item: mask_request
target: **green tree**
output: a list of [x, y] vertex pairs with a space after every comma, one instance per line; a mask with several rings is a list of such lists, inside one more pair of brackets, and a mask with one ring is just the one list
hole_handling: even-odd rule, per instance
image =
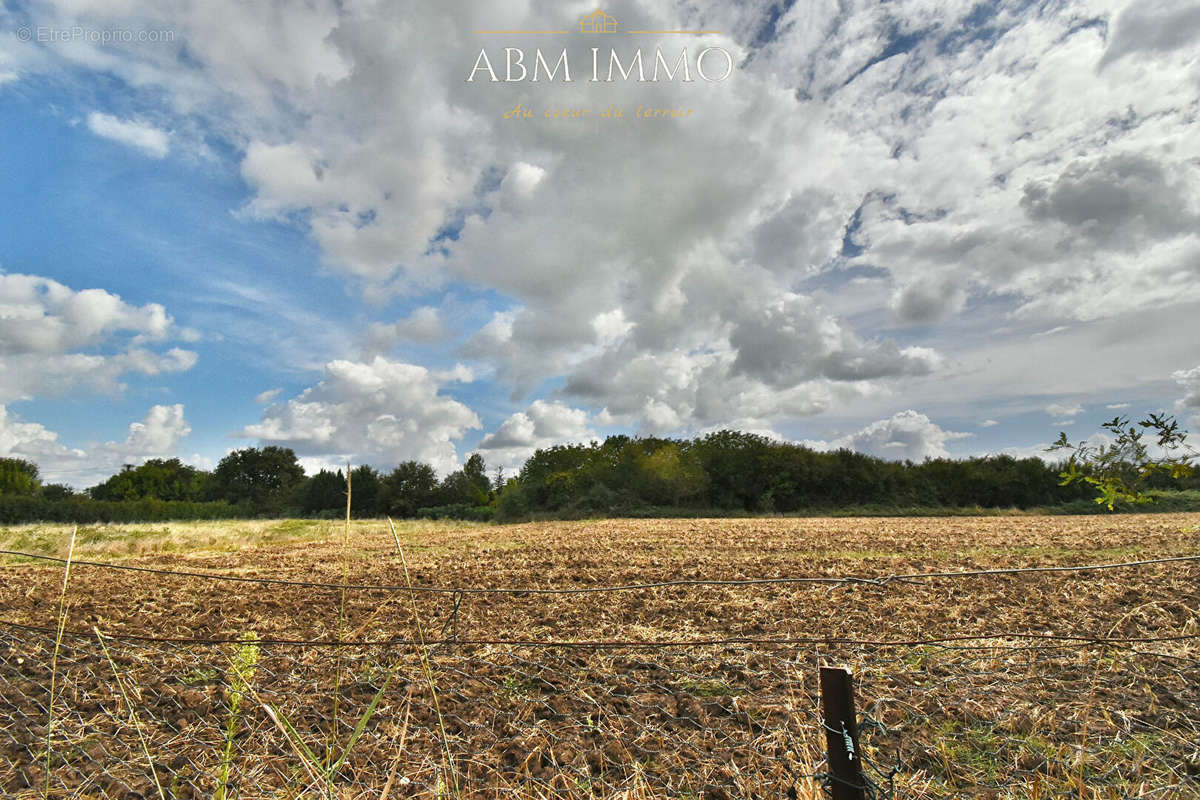
[[488, 505], [491, 499], [491, 482], [486, 475], [486, 465], [481, 455], [476, 452], [468, 458], [463, 468], [447, 475], [438, 486], [436, 493], [436, 505], [460, 505], [481, 506]]
[[434, 504], [434, 495], [438, 486], [436, 472], [432, 466], [416, 461], [410, 460], [400, 464], [382, 479], [379, 502], [380, 510], [384, 513], [393, 517], [412, 518], [416, 516], [417, 510]]
[[10, 495], [31, 496], [37, 493], [41, 486], [38, 465], [20, 458], [0, 458], [0, 495]]
[[626, 447], [641, 499], [652, 505], [681, 506], [701, 496], [707, 486], [707, 476], [697, 456], [690, 448], [686, 449], [675, 441], [656, 439], [640, 439]]
[[474, 453], [467, 460], [463, 468], [463, 473], [471, 487], [471, 503], [477, 505], [485, 505], [490, 501], [492, 488], [492, 484], [487, 475], [487, 469], [483, 457], [478, 453]]
[[766, 458], [771, 446], [770, 440], [756, 434], [727, 430], [721, 430], [707, 435], [694, 443], [694, 449], [708, 478], [708, 501], [711, 506], [726, 509], [754, 510], [769, 486], [770, 476], [764, 468]]
[[178, 458], [168, 459], [151, 459], [138, 466], [125, 465], [122, 471], [89, 490], [91, 497], [101, 500], [123, 500], [156, 499], [168, 501], [195, 501], [200, 499], [205, 489], [208, 478], [208, 474], [194, 467], [184, 464]]
[[291, 448], [269, 446], [262, 448], [247, 448], [231, 452], [222, 459], [213, 473], [207, 494], [211, 499], [226, 500], [232, 504], [249, 503], [260, 513], [278, 513], [287, 494], [303, 480], [304, 472]]
[[379, 473], [372, 467], [368, 465], [361, 465], [351, 470], [352, 504], [352, 512], [355, 517], [366, 518], [379, 516], [384, 512], [381, 506], [383, 495], [383, 481]]
[[68, 485], [59, 483], [42, 485], [40, 492], [40, 496], [47, 500], [55, 502], [71, 498], [75, 495], [75, 491]]
[[344, 512], [346, 500], [346, 482], [342, 472], [333, 472], [322, 469], [315, 475], [306, 479], [300, 492], [301, 498], [300, 503], [302, 512], [310, 515], [325, 512]]
[[[1174, 481], [1194, 474], [1196, 460], [1200, 455], [1186, 443], [1187, 431], [1181, 430], [1177, 420], [1169, 415], [1151, 414], [1134, 424], [1127, 416], [1119, 416], [1101, 426], [1110, 436], [1105, 443], [1080, 442], [1072, 445], [1064, 431], [1048, 451], [1065, 451], [1070, 456], [1061, 474], [1061, 486], [1081, 482], [1091, 485], [1097, 492], [1096, 503], [1106, 505], [1111, 511], [1120, 503], [1138, 504], [1153, 501], [1146, 491], [1149, 480], [1158, 475], [1167, 475]], [[1152, 451], [1151, 442], [1155, 444], [1156, 449]]]

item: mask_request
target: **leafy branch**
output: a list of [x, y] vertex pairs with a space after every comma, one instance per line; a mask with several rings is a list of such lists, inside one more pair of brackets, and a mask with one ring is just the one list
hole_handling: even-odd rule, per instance
[[1096, 488], [1098, 495], [1095, 501], [1112, 511], [1118, 503], [1143, 504], [1154, 500], [1146, 491], [1148, 482], [1154, 475], [1165, 474], [1175, 480], [1191, 476], [1194, 472], [1200, 454], [1186, 442], [1188, 432], [1180, 429], [1178, 421], [1172, 416], [1163, 414], [1151, 414], [1136, 423], [1125, 416], [1118, 416], [1100, 426], [1113, 437], [1102, 443], [1080, 442], [1073, 445], [1063, 431], [1047, 452], [1064, 451], [1070, 453], [1065, 469], [1060, 474], [1062, 487], [1082, 481]]

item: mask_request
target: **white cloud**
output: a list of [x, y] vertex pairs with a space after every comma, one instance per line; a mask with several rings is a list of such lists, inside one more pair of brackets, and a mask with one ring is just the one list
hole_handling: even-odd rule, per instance
[[104, 450], [131, 460], [131, 463], [157, 457], [166, 457], [174, 455], [181, 440], [192, 431], [184, 416], [184, 406], [180, 404], [168, 405], [154, 405], [141, 422], [130, 423], [128, 435], [124, 441], [119, 443], [110, 442], [104, 446]]
[[912, 410], [896, 413], [889, 419], [876, 421], [856, 432], [829, 442], [821, 441], [803, 441], [805, 445], [820, 450], [832, 450], [844, 448], [892, 460], [911, 460], [917, 462], [930, 458], [947, 458], [951, 455], [945, 446], [950, 441], [971, 437], [970, 433], [947, 431], [933, 422], [925, 415]]
[[1153, 54], [1173, 52], [1193, 44], [1200, 38], [1200, 7], [1188, 0], [1138, 0], [1131, 3], [1116, 16], [1115, 30], [1100, 62], [1101, 68], [1133, 53], [1140, 52]]
[[366, 336], [365, 349], [369, 355], [386, 354], [399, 343], [404, 342], [425, 343], [436, 342], [446, 337], [447, 333], [438, 309], [426, 305], [416, 309], [407, 316], [392, 323], [376, 323], [371, 325]]
[[37, 423], [23, 421], [4, 406], [0, 404], [0, 456], [22, 458], [36, 463], [40, 468], [42, 480], [47, 483], [66, 481], [78, 486], [71, 476], [88, 467], [88, 454], [83, 450], [66, 446], [59, 441], [58, 434]]
[[90, 346], [119, 331], [133, 332], [150, 340], [163, 339], [173, 324], [161, 305], [153, 304], [137, 307], [125, 303], [117, 296], [100, 289], [74, 291], [51, 279], [19, 274], [0, 274], [0, 355], [40, 354], [49, 355]]
[[196, 453], [193, 453], [185, 462], [203, 471], [211, 471], [215, 468], [217, 463], [213, 458]]
[[1129, 403], [1114, 403], [1110, 404], [1106, 404], [1106, 409], [1113, 410], [1122, 410], [1129, 409], [1132, 405]]
[[[821, 104], [799, 104], [791, 87], [756, 69], [739, 68], [727, 83], [707, 85], [627, 84], [621, 93], [628, 106], [696, 104], [697, 119], [631, 128], [639, 123], [514, 126], [502, 118], [512, 99], [494, 87], [462, 81], [479, 45], [469, 33], [500, 13], [494, 5], [345, 8], [318, 1], [285, 23], [235, 2], [201, 9], [185, 2], [171, 14], [187, 59], [175, 47], [123, 51], [53, 50], [59, 57], [105, 67], [139, 85], [160, 84], [182, 110], [218, 116], [216, 124], [246, 145], [240, 171], [253, 192], [247, 211], [305, 225], [331, 267], [386, 292], [458, 282], [480, 287], [511, 301], [507, 347], [480, 347], [495, 328], [475, 339], [473, 353], [521, 397], [550, 377], [581, 378], [596, 359], [616, 360], [631, 351], [654, 361], [691, 360], [690, 386], [657, 387], [634, 399], [618, 388], [587, 400], [596, 408], [637, 407], [632, 423], [647, 430], [711, 424], [684, 395], [751, 395], [766, 417], [785, 417], [821, 407], [809, 397], [859, 393], [937, 369], [935, 349], [920, 341], [902, 345], [838, 318], [794, 288], [797, 276], [817, 273], [839, 254], [844, 228], [874, 179], [862, 165], [886, 158], [890, 145], [873, 132], [846, 132]], [[369, 331], [364, 356], [384, 354], [400, 341], [433, 342], [441, 335], [430, 311]], [[507, 8], [505, 25], [574, 25], [575, 8]], [[635, 1], [620, 11], [623, 18], [653, 27], [679, 27], [684, 11]], [[538, 106], [579, 104], [578, 85], [538, 86]], [[75, 14], [130, 22], [137, 9], [90, 4]], [[730, 35], [713, 38], [741, 61], [749, 54], [746, 41]], [[464, 36], [429, 36], [430, 31], [459, 31]], [[775, 330], [757, 318], [766, 307]]]
[[1069, 405], [1056, 403], [1048, 405], [1044, 411], [1054, 419], [1053, 425], [1069, 425], [1074, 424], [1075, 418], [1085, 410], [1080, 404], [1075, 404]]
[[511, 415], [494, 431], [483, 438], [478, 447], [489, 465], [502, 467], [506, 472], [513, 473], [538, 449], [560, 444], [589, 441], [601, 438], [593, 429], [587, 412], [559, 403], [539, 400], [532, 403], [527, 410]]
[[254, 397], [254, 403], [261, 405], [265, 405], [270, 403], [283, 392], [283, 388], [274, 388], [260, 393]]
[[169, 150], [169, 138], [167, 133], [146, 123], [129, 120], [125, 121], [101, 112], [93, 112], [87, 116], [87, 127], [97, 135], [137, 149], [150, 157], [160, 159], [166, 156]]
[[1152, 241], [1178, 236], [1192, 231], [1200, 218], [1191, 207], [1191, 190], [1186, 169], [1174, 170], [1170, 176], [1160, 161], [1141, 154], [1118, 154], [1093, 160], [1073, 163], [1051, 181], [1031, 181], [1024, 186], [1020, 205], [1031, 218], [1062, 223], [1071, 233], [1110, 248], [1133, 249]]
[[979, 423], [979, 426], [985, 428], [994, 427], [1000, 424], [999, 422], [993, 419], [988, 419]]
[[[308, 231], [329, 266], [380, 297], [465, 283], [504, 306], [461, 353], [524, 400], [549, 380], [564, 380], [565, 398], [645, 431], [705, 427], [738, 418], [771, 425], [835, 408], [870, 419], [895, 409], [894, 397], [968, 396], [1027, 392], [1029, 384], [1069, 384], [1111, 330], [1130, 330], [1149, 315], [1176, 317], [1173, 348], [1200, 336], [1200, 315], [1184, 313], [1200, 299], [1199, 140], [1193, 133], [1197, 93], [1195, 4], [1170, 0], [1118, 4], [1077, 0], [1030, 8], [969, 0], [797, 3], [781, 12], [764, 2], [676, 4], [626, 0], [614, 12], [624, 21], [649, 27], [715, 26], [740, 65], [727, 83], [709, 86], [627, 85], [619, 93], [627, 107], [695, 102], [695, 119], [647, 126], [631, 119], [608, 125], [504, 120], [514, 87], [462, 81], [481, 43], [470, 31], [492, 24], [571, 27], [579, 8], [523, 4], [356, 5], [317, 0], [282, 16], [273, 6], [217, 0], [172, 7], [179, 42], [167, 47], [50, 46], [11, 68], [48, 69], [53, 62], [107, 72], [139, 88], [158, 88], [178, 118], [198, 118], [239, 146], [253, 214], [282, 218]], [[131, 26], [144, 14], [135, 3], [86, 2], [35, 8], [36, 22]], [[366, 359], [404, 342], [438, 342], [427, 311], [367, 332]], [[539, 108], [604, 100], [579, 83], [528, 85]], [[1113, 372], [1089, 370], [1088, 385], [1116, 392], [1138, 378], [1136, 360], [1120, 359]]]
[[1193, 413], [1191, 424], [1200, 426], [1200, 366], [1189, 370], [1181, 370], [1174, 373], [1172, 377], [1184, 391], [1184, 396], [1177, 400], [1176, 408], [1181, 411]]
[[60, 442], [58, 434], [38, 423], [23, 422], [0, 404], [0, 456], [25, 458], [39, 465], [43, 483], [66, 483], [77, 488], [84, 488], [97, 484], [116, 472], [125, 464], [137, 465], [149, 459], [175, 457], [178, 446], [191, 430], [184, 417], [184, 406], [153, 405], [141, 422], [130, 423], [128, 435], [123, 441], [112, 441], [84, 449], [67, 446]]
[[186, 371], [196, 363], [196, 353], [175, 347], [158, 353], [147, 346], [175, 335], [174, 323], [160, 304], [134, 306], [101, 289], [74, 290], [47, 278], [18, 274], [0, 274], [0, 402], [27, 400], [43, 394], [57, 394], [80, 388], [109, 393], [122, 389], [121, 378], [128, 374], [158, 375]]
[[327, 364], [321, 381], [284, 403], [267, 407], [260, 422], [245, 427], [234, 435], [294, 448], [298, 455], [336, 463], [371, 463], [384, 469], [407, 459], [421, 460], [444, 472], [458, 467], [458, 457], [455, 442], [482, 424], [474, 412], [465, 405], [440, 393], [440, 382], [424, 367], [391, 361], [379, 356], [368, 362], [334, 361]]
[[461, 363], [456, 363], [454, 366], [446, 370], [433, 371], [431, 374], [434, 380], [439, 384], [452, 383], [472, 383], [475, 379], [475, 372], [469, 367]]

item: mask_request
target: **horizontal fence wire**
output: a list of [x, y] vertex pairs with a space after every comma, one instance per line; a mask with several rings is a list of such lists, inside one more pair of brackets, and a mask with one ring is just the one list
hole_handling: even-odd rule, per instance
[[[862, 578], [854, 576], [663, 582], [608, 587], [425, 588], [427, 604], [408, 613], [409, 586], [371, 587], [155, 569], [94, 562], [91, 566], [153, 574], [157, 579], [244, 580], [275, 588], [314, 591], [371, 589], [398, 594], [378, 640], [341, 634], [320, 637], [174, 636], [129, 629], [139, 619], [132, 608], [126, 620], [88, 619], [59, 629], [53, 608], [41, 603], [45, 625], [13, 619], [0, 623], [0, 796], [17, 798], [383, 798], [383, 797], [647, 798], [824, 797], [830, 792], [816, 671], [823, 664], [845, 665], [855, 674], [866, 798], [1200, 797], [1199, 555], [1076, 567], [1023, 568]], [[810, 591], [803, 583], [896, 595], [918, 590], [909, 581], [987, 580], [1001, 575], [1028, 582], [1028, 592], [1044, 591], [1034, 580], [1067, 580], [1072, 591], [1086, 591], [1095, 572], [1155, 568], [1157, 594], [1138, 598], [1153, 613], [1155, 629], [1007, 630], [963, 635], [857, 638], [840, 636], [691, 636], [684, 620], [672, 639], [474, 636], [490, 609], [473, 608], [459, 600], [469, 592], [506, 595], [638, 593], [638, 602], [662, 602], [660, 590], [689, 586], [744, 595], [753, 610], [756, 593], [775, 583], [788, 591]], [[13, 608], [32, 589], [13, 579], [4, 581], [2, 598]], [[839, 602], [816, 585], [810, 602]], [[155, 602], [172, 602], [164, 587]]]

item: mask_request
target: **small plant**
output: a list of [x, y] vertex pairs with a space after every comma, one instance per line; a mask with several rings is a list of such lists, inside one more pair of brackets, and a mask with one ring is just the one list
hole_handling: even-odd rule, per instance
[[[278, 709], [259, 700], [270, 719], [280, 728], [312, 779], [324, 786], [328, 797], [333, 797], [333, 784], [368, 723], [375, 713], [384, 694], [390, 685], [394, 672], [391, 671], [356, 724], [354, 730], [338, 757], [330, 764], [318, 757], [304, 741], [300, 733], [285, 715]], [[329, 744], [329, 760], [334, 754], [333, 745]]]
[[[357, 722], [350, 737], [338, 756], [336, 752], [336, 737], [338, 727], [342, 664], [341, 650], [339, 648], [336, 665], [333, 705], [333, 722], [326, 742], [324, 759], [318, 758], [288, 718], [277, 708], [259, 701], [270, 718], [282, 731], [313, 780], [324, 785], [327, 796], [333, 797], [333, 783], [376, 710], [383, 696], [389, 687], [396, 671], [395, 666], [387, 670], [382, 684]], [[349, 542], [352, 498], [351, 471], [347, 464], [346, 476], [346, 507], [342, 546], [342, 576], [337, 629], [338, 641], [341, 641], [346, 617], [346, 588], [349, 576]]]
[[[1186, 443], [1187, 431], [1181, 430], [1176, 419], [1168, 415], [1152, 414], [1133, 424], [1128, 417], [1119, 416], [1100, 426], [1115, 438], [1105, 444], [1092, 444], [1086, 441], [1072, 444], [1064, 431], [1047, 452], [1063, 450], [1070, 453], [1066, 468], [1060, 475], [1062, 487], [1081, 481], [1095, 487], [1099, 495], [1094, 501], [1113, 510], [1118, 503], [1144, 504], [1153, 500], [1146, 490], [1148, 481], [1156, 474], [1164, 473], [1176, 480], [1193, 474], [1198, 453]], [[1145, 437], [1147, 432], [1156, 436], [1158, 453], [1152, 455]]]
[[215, 800], [226, 800], [229, 790], [228, 785], [230, 772], [233, 761], [233, 747], [235, 738], [241, 723], [243, 700], [249, 692], [260, 654], [257, 635], [253, 632], [248, 632], [239, 637], [242, 643], [237, 646], [231, 659], [229, 674], [229, 714], [224, 733], [224, 749], [220, 763]]
[[180, 682], [189, 686], [200, 684], [205, 684], [214, 681], [219, 675], [219, 671], [213, 668], [198, 667], [189, 671], [180, 677]]
[[502, 685], [502, 690], [504, 694], [511, 698], [524, 700], [529, 699], [537, 695], [538, 691], [537, 685], [531, 680], [526, 678], [520, 678], [515, 675], [509, 675], [504, 678]]
[[692, 695], [700, 697], [725, 697], [742, 695], [745, 691], [730, 686], [722, 681], [715, 679], [711, 680], [693, 680], [683, 681], [679, 684], [680, 688]]

